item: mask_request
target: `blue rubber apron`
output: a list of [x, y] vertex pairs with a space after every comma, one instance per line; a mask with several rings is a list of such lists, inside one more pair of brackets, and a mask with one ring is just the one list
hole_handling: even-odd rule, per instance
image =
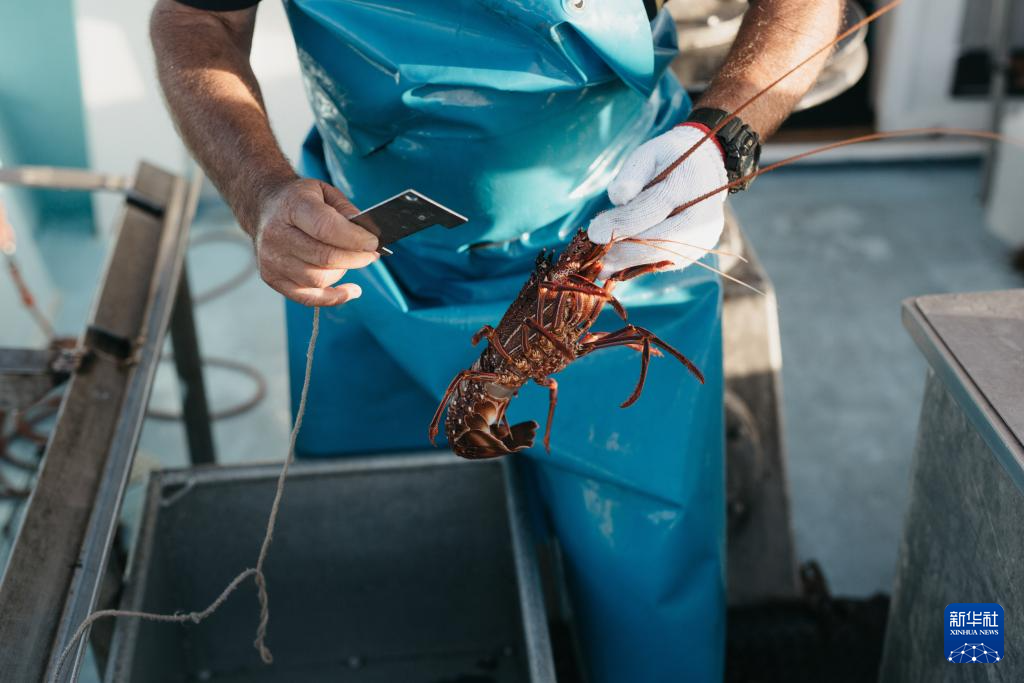
[[[303, 149], [301, 172], [333, 183], [363, 208], [411, 186], [471, 218], [459, 229], [431, 228], [397, 244], [395, 254], [345, 277], [363, 287], [361, 300], [323, 312], [308, 405], [297, 447], [301, 458], [428, 448], [427, 425], [451, 377], [479, 355], [468, 340], [483, 324], [496, 324], [524, 281], [540, 248], [562, 246], [595, 212], [606, 207], [605, 188], [631, 149], [678, 122], [690, 108], [688, 99], [666, 67], [676, 53], [674, 25], [665, 11], [649, 23], [641, 0], [565, 1], [511, 0], [286, 0], [316, 124]], [[641, 277], [615, 290], [635, 323], [649, 328], [694, 360], [708, 379], [702, 387], [672, 358], [653, 358], [643, 397], [629, 410], [617, 407], [631, 393], [640, 369], [639, 354], [626, 348], [593, 353], [558, 375], [560, 391], [550, 454], [537, 447], [519, 457], [547, 525], [559, 540], [590, 679], [594, 683], [716, 681], [722, 678], [724, 625], [724, 485], [720, 316], [721, 282], [704, 268]], [[312, 310], [288, 303], [287, 316], [293, 405], [297, 405]], [[510, 407], [510, 420], [545, 420], [547, 390], [528, 385]], [[593, 330], [618, 330], [622, 321], [606, 310]]]

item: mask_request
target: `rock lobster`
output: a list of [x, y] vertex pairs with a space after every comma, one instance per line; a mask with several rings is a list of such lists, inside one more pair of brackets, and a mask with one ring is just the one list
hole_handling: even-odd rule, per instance
[[[600, 349], [623, 345], [641, 352], [640, 376], [635, 389], [621, 407], [629, 407], [641, 396], [650, 358], [664, 351], [676, 358], [703, 384], [703, 377], [695, 364], [647, 329], [628, 324], [616, 331], [592, 333], [590, 328], [605, 305], [611, 305], [625, 322], [627, 313], [611, 293], [616, 283], [668, 267], [671, 260], [632, 268], [610, 275], [601, 286], [595, 282], [610, 244], [593, 244], [581, 229], [555, 262], [552, 255], [539, 254], [534, 271], [496, 328], [486, 325], [471, 338], [474, 345], [487, 338], [489, 344], [470, 368], [459, 372], [450, 383], [432, 419], [428, 434], [434, 444], [442, 416], [447, 406], [446, 433], [454, 453], [471, 460], [498, 457], [532, 447], [539, 424], [533, 421], [510, 425], [505, 414], [509, 403], [521, 387], [531, 380], [549, 390], [549, 406], [544, 444], [550, 450], [551, 421], [557, 401], [558, 384], [551, 376], [579, 358]], [[762, 174], [810, 156], [854, 144], [897, 138], [951, 135], [1002, 142], [1024, 147], [1024, 142], [997, 133], [956, 128], [932, 127], [872, 133], [839, 141], [770, 164], [689, 201], [670, 212], [671, 217], [712, 196], [749, 181]], [[725, 117], [690, 149], [660, 172], [644, 189], [648, 189], [666, 177], [745, 108], [809, 62], [867, 24], [897, 7], [904, 0], [891, 0], [796, 64]]]
[[626, 323], [626, 310], [611, 293], [617, 283], [673, 265], [667, 261], [629, 268], [608, 276], [600, 286], [594, 282], [602, 268], [601, 261], [612, 244], [593, 244], [581, 229], [557, 259], [542, 251], [528, 280], [497, 326], [484, 325], [471, 339], [474, 346], [485, 338], [489, 343], [471, 367], [458, 373], [449, 385], [429, 427], [431, 443], [436, 439], [442, 414], [447, 406], [446, 433], [454, 453], [471, 460], [497, 457], [532, 447], [539, 424], [533, 420], [510, 426], [505, 411], [520, 388], [531, 380], [549, 390], [549, 407], [543, 445], [550, 451], [551, 422], [557, 402], [558, 384], [552, 376], [577, 359], [598, 350], [618, 346], [633, 348], [641, 353], [640, 375], [635, 390], [620, 407], [629, 407], [640, 397], [645, 381], [650, 357], [664, 351], [677, 359], [703, 384], [703, 374], [689, 359], [648, 330], [629, 324], [614, 332], [589, 332], [604, 306], [610, 305]]
[[[581, 229], [555, 262], [552, 256], [540, 254], [533, 273], [496, 328], [485, 326], [472, 337], [473, 345], [486, 338], [489, 344], [470, 368], [458, 373], [447, 388], [431, 422], [427, 435], [434, 444], [443, 413], [448, 409], [445, 427], [450, 446], [457, 455], [473, 460], [496, 457], [523, 450], [533, 445], [538, 425], [534, 420], [509, 426], [506, 414], [508, 403], [530, 379], [549, 390], [549, 411], [543, 444], [550, 450], [551, 421], [557, 401], [558, 382], [551, 377], [576, 359], [603, 348], [622, 345], [641, 351], [640, 378], [633, 393], [621, 406], [630, 406], [640, 397], [651, 355], [664, 351], [675, 357], [703, 384], [703, 376], [691, 361], [646, 329], [628, 324], [620, 330], [608, 333], [590, 333], [590, 329], [603, 307], [609, 303], [625, 321], [627, 313], [611, 293], [615, 284], [672, 265], [670, 260], [632, 268], [610, 275], [600, 287], [595, 281], [601, 270], [601, 261], [612, 245], [593, 244]], [[660, 172], [644, 189], [648, 189], [665, 178], [736, 115], [784, 79], [853, 32], [900, 4], [903, 0], [893, 0], [818, 49], [741, 105], [678, 159]], [[677, 207], [671, 215], [786, 162], [778, 162]]]

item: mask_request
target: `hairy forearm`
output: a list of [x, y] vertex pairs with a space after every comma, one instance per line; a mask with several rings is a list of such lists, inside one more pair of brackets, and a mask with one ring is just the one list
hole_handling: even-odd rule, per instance
[[[834, 38], [839, 30], [844, 0], [752, 0], [734, 44], [725, 62], [700, 100], [698, 106], [715, 108], [732, 112], [793, 67]], [[815, 81], [830, 53], [826, 51], [784, 80], [743, 111], [740, 117], [765, 139], [775, 131]]]
[[253, 235], [259, 222], [259, 208], [269, 193], [295, 179], [296, 175], [272, 133], [257, 82], [248, 61], [255, 12], [228, 21], [210, 13], [193, 11], [169, 0], [160, 0], [153, 11], [150, 28], [159, 78], [168, 106], [181, 137], [233, 210], [243, 229]]

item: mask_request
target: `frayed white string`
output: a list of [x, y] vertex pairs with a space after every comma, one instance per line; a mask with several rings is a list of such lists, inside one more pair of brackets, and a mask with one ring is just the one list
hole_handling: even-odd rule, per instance
[[199, 623], [214, 613], [245, 580], [254, 575], [258, 591], [260, 607], [260, 618], [254, 644], [264, 662], [270, 664], [273, 660], [272, 654], [265, 644], [266, 633], [269, 620], [269, 600], [263, 568], [271, 544], [289, 467], [294, 459], [296, 441], [304, 416], [311, 377], [313, 358], [319, 330], [320, 307], [314, 307], [311, 333], [307, 349], [304, 380], [294, 424], [290, 434], [288, 453], [277, 480], [275, 495], [268, 519], [266, 531], [255, 568], [248, 568], [236, 576], [216, 599], [205, 610], [183, 614], [164, 614], [119, 610], [101, 610], [91, 613], [76, 630], [70, 641], [61, 652], [52, 680], [57, 682], [70, 654], [94, 622], [105, 617], [126, 617], [158, 622], [179, 623]]

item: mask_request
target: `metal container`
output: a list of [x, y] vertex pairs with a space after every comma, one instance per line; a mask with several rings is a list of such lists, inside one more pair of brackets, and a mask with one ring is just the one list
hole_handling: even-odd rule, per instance
[[[555, 681], [543, 601], [532, 544], [528, 537], [516, 472], [511, 460], [468, 463], [449, 456], [387, 456], [295, 465], [290, 474], [266, 569], [270, 601], [269, 643], [275, 663], [263, 665], [252, 645], [259, 612], [254, 582], [248, 581], [212, 616], [200, 625], [173, 625], [120, 618], [114, 637], [106, 681], [188, 681], [245, 682], [476, 683], [546, 682]], [[273, 494], [279, 465], [163, 470], [152, 475], [121, 608], [165, 613], [205, 608], [238, 572], [255, 564]]]
[[[1019, 637], [1019, 615], [1024, 613], [1024, 423], [1024, 375], [1021, 371], [1021, 341], [1024, 337], [1024, 290], [942, 294], [916, 297], [903, 301], [903, 321], [929, 365], [910, 475], [910, 488], [879, 677], [882, 683], [913, 681], [952, 683], [1024, 680], [1024, 648]], [[945, 639], [945, 607], [954, 602], [995, 602], [1005, 610], [1005, 619], [997, 622], [1004, 643], [993, 642], [989, 635], [963, 635]]]

